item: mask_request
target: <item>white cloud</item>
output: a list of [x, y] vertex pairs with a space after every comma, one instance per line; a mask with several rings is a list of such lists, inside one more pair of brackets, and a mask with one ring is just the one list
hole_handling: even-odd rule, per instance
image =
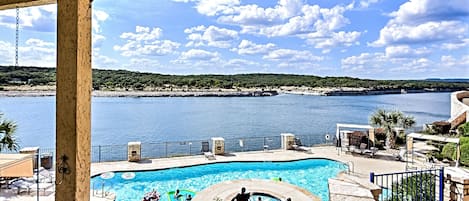
[[263, 65], [257, 62], [247, 60], [243, 59], [239, 59], [235, 58], [237, 59], [231, 59], [227, 61], [223, 61], [222, 63], [222, 67], [227, 68], [229, 68], [235, 71], [243, 71], [257, 67], [263, 67]]
[[469, 15], [469, 8], [465, 0], [450, 0], [446, 1], [434, 0], [412, 0], [401, 5], [398, 10], [390, 14], [392, 18], [385, 27], [381, 29], [379, 38], [369, 45], [381, 47], [387, 45], [400, 44], [425, 43], [452, 40], [465, 38], [469, 29], [467, 22], [463, 21], [464, 17]]
[[105, 21], [109, 18], [109, 15], [105, 12], [100, 10], [96, 10], [96, 8], [92, 13], [92, 23], [93, 31], [96, 33], [101, 33], [101, 28], [100, 24]]
[[184, 60], [211, 60], [215, 59], [219, 57], [219, 53], [217, 52], [210, 52], [205, 50], [197, 49], [192, 49], [185, 52], [182, 52], [179, 58], [179, 59]]
[[407, 44], [429, 42], [434, 42], [464, 37], [464, 36], [469, 30], [469, 25], [459, 21], [446, 21], [436, 22], [430, 21], [432, 22], [427, 22], [414, 26], [410, 25], [398, 24], [389, 24], [380, 31], [380, 35], [379, 39], [375, 41], [370, 45], [379, 47], [392, 44]]
[[360, 44], [358, 40], [361, 34], [362, 33], [354, 31], [352, 32], [347, 32], [342, 31], [338, 32], [334, 32], [330, 34], [324, 35], [316, 33], [305, 35], [301, 38], [305, 38], [307, 43], [311, 45], [314, 45], [314, 47], [320, 49], [324, 49], [322, 53], [326, 53], [329, 52], [331, 48], [333, 48], [341, 46], [349, 47], [353, 45], [358, 45]]
[[415, 23], [420, 24], [421, 22], [434, 21], [440, 21], [453, 20], [463, 18], [469, 14], [469, 6], [467, 6], [467, 1], [463, 0], [449, 0], [445, 1], [437, 0], [413, 0], [405, 3], [400, 6], [399, 10], [389, 14], [394, 17], [394, 23], [400, 23], [404, 24]]
[[386, 57], [383, 53], [363, 53], [358, 56], [351, 56], [341, 60], [342, 68], [346, 70], [362, 70], [365, 68], [378, 68], [388, 61]]
[[201, 0], [197, 3], [196, 7], [197, 11], [202, 14], [209, 16], [213, 16], [222, 13], [230, 13], [233, 8], [233, 6], [239, 5], [241, 1], [237, 0]]
[[136, 26], [136, 30], [135, 33], [130, 32], [126, 32], [121, 34], [120, 38], [131, 40], [142, 41], [147, 41], [159, 39], [162, 35], [162, 29], [157, 27], [154, 28], [150, 30], [150, 28], [148, 27]]
[[238, 33], [233, 30], [212, 26], [206, 27], [202, 25], [195, 27], [189, 28], [184, 30], [185, 33], [189, 34], [187, 38], [190, 41], [186, 45], [187, 47], [196, 46], [194, 47], [203, 46], [209, 46], [221, 48], [229, 48], [234, 40], [238, 38]]
[[248, 33], [264, 35], [269, 37], [295, 35], [315, 32], [326, 33], [342, 28], [350, 21], [342, 15], [344, 12], [353, 8], [353, 4], [345, 6], [339, 5], [329, 9], [327, 8], [321, 8], [316, 5], [305, 5], [303, 1], [288, 1], [280, 0], [274, 8], [262, 8], [255, 4], [236, 7], [234, 8], [235, 12], [229, 15], [223, 15], [218, 18], [219, 22], [241, 26], [242, 30], [241, 33]]
[[[32, 66], [55, 67], [56, 65], [56, 48], [54, 43], [45, 41], [39, 39], [31, 38], [26, 40], [25, 46], [19, 46], [19, 65], [24, 66]], [[15, 55], [14, 51], [15, 49], [13, 44], [4, 41], [0, 41], [0, 65], [14, 65], [14, 59]]]
[[113, 49], [116, 51], [120, 51], [122, 56], [130, 57], [133, 56], [161, 56], [170, 54], [175, 53], [176, 49], [178, 49], [180, 45], [179, 43], [168, 40], [159, 40], [162, 35], [162, 31], [160, 28], [156, 27], [152, 29], [148, 27], [136, 26], [136, 30], [135, 33], [128, 32], [122, 33], [120, 37], [123, 39], [127, 39], [125, 45], [115, 45]]
[[[469, 67], [469, 55], [460, 56], [462, 57], [459, 59], [454, 58], [452, 55], [444, 55], [440, 57], [441, 64], [442, 66], [449, 67], [462, 67], [462, 69], [465, 69], [465, 74], [468, 75], [469, 75], [469, 71], [467, 68], [468, 65]], [[464, 71], [460, 73], [463, 73], [464, 75]]]
[[263, 56], [263, 59], [270, 60], [270, 61], [287, 62], [315, 62], [323, 60], [323, 57], [316, 56], [310, 52], [305, 50], [303, 51], [299, 50], [285, 49], [278, 49], [268, 53], [267, 55]]
[[[196, 71], [200, 71], [210, 69], [215, 69], [221, 67], [221, 63], [222, 61], [218, 52], [212, 52], [200, 49], [190, 49], [190, 50], [183, 52], [181, 52], [180, 56], [176, 59], [170, 61], [170, 63], [174, 65], [175, 68], [191, 68], [189, 69], [193, 71], [192, 72]], [[203, 72], [206, 73], [208, 72]]]
[[455, 50], [467, 47], [468, 45], [469, 47], [469, 38], [466, 38], [459, 41], [456, 41], [447, 43], [443, 43], [441, 46], [442, 49], [445, 50]]
[[361, 8], [367, 8], [372, 4], [378, 3], [380, 0], [361, 0], [359, 3]]
[[92, 36], [92, 43], [94, 48], [98, 48], [101, 47], [101, 46], [105, 40], [106, 39], [103, 35], [95, 33], [93, 33]]
[[469, 55], [463, 55], [457, 59], [454, 55], [444, 55], [438, 58], [433, 59], [429, 57], [430, 50], [424, 47], [415, 49], [405, 45], [387, 47], [385, 52], [365, 53], [355, 56], [346, 57], [341, 60], [341, 67], [345, 74], [349, 75], [353, 75], [361, 77], [369, 75], [375, 78], [380, 78], [389, 79], [390, 77], [394, 77], [402, 79], [406, 79], [420, 77], [420, 78], [437, 77], [452, 77], [467, 74], [467, 66], [469, 66]]
[[[293, 36], [309, 40], [308, 43], [316, 45], [317, 48], [324, 48], [323, 52], [329, 52], [334, 46], [349, 46], [356, 43], [362, 33], [355, 31], [345, 32], [339, 30], [351, 22], [344, 16], [344, 12], [354, 9], [354, 2], [347, 5], [337, 5], [331, 8], [321, 8], [320, 6], [307, 4], [305, 0], [278, 0], [274, 6], [268, 7], [262, 7], [257, 4], [249, 4], [241, 5], [240, 0], [224, 0], [220, 1], [204, 0], [197, 1], [183, 0], [176, 0], [179, 2], [196, 2], [196, 7], [198, 12], [203, 15], [216, 17], [219, 23], [227, 24], [241, 27], [240, 33], [266, 36], [271, 37]], [[201, 40], [202, 34], [197, 35], [193, 34], [188, 37], [192, 40], [187, 46], [199, 46], [206, 43], [194, 41]], [[203, 27], [199, 26], [188, 29], [184, 32], [195, 32], [195, 30], [201, 31]], [[372, 3], [377, 0], [369, 0]]]
[[411, 48], [410, 46], [406, 45], [400, 45], [398, 46], [390, 46], [386, 47], [385, 51], [385, 55], [389, 58], [401, 58], [418, 57], [427, 56], [431, 51], [427, 48], [424, 47], [415, 49], [416, 48]]
[[[45, 6], [41, 6], [25, 8], [21, 8], [19, 11], [20, 27], [21, 29], [42, 32], [55, 32], [56, 18], [57, 11], [56, 10], [56, 5], [47, 5]], [[12, 29], [16, 29], [16, 9], [11, 9], [0, 12], [0, 26], [5, 26]]]
[[237, 48], [232, 48], [231, 51], [234, 51], [241, 55], [248, 55], [263, 54], [268, 52], [272, 50], [276, 47], [276, 45], [272, 43], [262, 44], [257, 44], [251, 41], [247, 40], [242, 40], [238, 46]]
[[14, 65], [14, 45], [8, 42], [0, 40], [0, 59], [1, 65]]
[[92, 67], [95, 68], [104, 68], [108, 69], [111, 68], [115, 68], [118, 63], [118, 61], [117, 60], [104, 55], [101, 55], [98, 50], [93, 50], [92, 57]]

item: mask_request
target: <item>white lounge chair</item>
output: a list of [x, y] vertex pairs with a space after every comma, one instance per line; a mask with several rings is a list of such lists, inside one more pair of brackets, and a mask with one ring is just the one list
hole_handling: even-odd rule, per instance
[[292, 146], [294, 150], [300, 151], [312, 154], [312, 149], [313, 148], [304, 146], [299, 138], [295, 138], [295, 144], [293, 145]]
[[17, 188], [17, 194], [21, 194], [19, 193], [26, 191], [29, 195], [30, 191], [30, 186], [36, 183], [29, 181], [23, 180], [22, 178], [11, 183], [11, 186], [13, 186]]
[[394, 156], [396, 160], [400, 161], [404, 161], [405, 157], [406, 159], [407, 150], [405, 149], [400, 149], [400, 150], [398, 154], [393, 154], [393, 156]]
[[211, 152], [204, 152], [204, 156], [209, 160], [216, 160], [215, 155]]

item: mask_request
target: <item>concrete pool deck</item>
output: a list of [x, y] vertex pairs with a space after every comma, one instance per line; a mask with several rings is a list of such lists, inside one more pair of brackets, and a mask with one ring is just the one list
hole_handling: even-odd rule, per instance
[[[216, 160], [207, 160], [203, 155], [169, 158], [149, 159], [138, 162], [131, 162], [123, 161], [113, 162], [93, 163], [91, 166], [91, 175], [98, 175], [106, 172], [115, 171], [131, 171], [146, 170], [163, 169], [175, 167], [188, 166], [221, 162], [242, 161], [287, 161], [314, 158], [325, 158], [339, 161], [345, 163], [353, 163], [354, 175], [363, 178], [368, 178], [370, 172], [381, 173], [388, 173], [405, 171], [406, 162], [362, 157], [349, 155], [344, 152], [339, 153], [335, 147], [331, 146], [324, 146], [322, 147], [312, 147], [312, 154], [302, 152], [287, 150], [270, 150], [266, 152], [262, 151], [248, 152], [239, 152], [225, 155], [225, 156], [216, 155]], [[33, 195], [27, 195], [23, 194], [17, 195], [15, 190], [11, 189], [12, 191], [1, 189], [0, 194], [0, 201], [33, 201], [37, 198]], [[46, 196], [41, 196], [40, 201], [54, 201], [54, 193]], [[106, 200], [98, 197], [91, 197], [91, 200], [96, 201]]]

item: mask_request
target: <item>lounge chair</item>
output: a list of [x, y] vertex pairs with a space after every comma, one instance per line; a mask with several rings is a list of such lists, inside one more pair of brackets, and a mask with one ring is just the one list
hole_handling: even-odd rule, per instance
[[202, 147], [201, 151], [208, 160], [216, 160], [215, 155], [210, 151], [209, 146], [209, 142], [207, 141], [203, 141], [202, 143]]
[[11, 183], [11, 186], [13, 186], [17, 188], [17, 194], [21, 194], [19, 193], [26, 191], [29, 195], [30, 191], [30, 186], [35, 184], [35, 183], [31, 181], [28, 181], [21, 179], [18, 180]]
[[[42, 182], [36, 183], [35, 181], [29, 180], [26, 177], [26, 181], [25, 179], [20, 179], [16, 181], [12, 182], [12, 184], [11, 185], [17, 188], [17, 194], [21, 194], [20, 193], [25, 191], [29, 194], [32, 190], [33, 192], [37, 190], [41, 191], [41, 189], [44, 193], [45, 195], [45, 191], [55, 185], [56, 184], [48, 182], [46, 183]], [[38, 189], [38, 185], [39, 183], [39, 187]]]
[[405, 157], [406, 159], [407, 150], [405, 149], [401, 149], [398, 154], [393, 154], [393, 156], [394, 156], [396, 160], [400, 161], [404, 161]]
[[304, 146], [299, 138], [295, 138], [295, 142], [292, 146], [294, 150], [301, 151], [308, 153], [312, 153], [312, 149], [309, 147]]

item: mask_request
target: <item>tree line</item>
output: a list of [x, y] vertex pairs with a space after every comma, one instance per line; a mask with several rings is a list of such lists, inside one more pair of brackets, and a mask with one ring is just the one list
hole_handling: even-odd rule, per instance
[[[264, 88], [285, 86], [308, 87], [360, 87], [378, 90], [383, 89], [422, 89], [426, 88], [439, 89], [443, 89], [464, 90], [469, 88], [469, 82], [454, 82], [422, 80], [380, 80], [362, 79], [350, 77], [322, 77], [311, 75], [281, 74], [260, 73], [228, 75], [216, 75], [212, 74], [200, 75], [170, 75], [154, 73], [147, 73], [123, 70], [109, 70], [93, 69], [92, 73], [93, 79], [93, 89], [98, 90], [128, 89], [135, 90], [143, 90], [148, 87], [158, 88], [185, 87], [201, 89], [218, 88], [230, 89], [237, 88]], [[33, 86], [42, 85], [54, 85], [56, 80], [56, 68], [28, 67], [0, 66], [0, 86], [21, 85], [29, 85]]]

